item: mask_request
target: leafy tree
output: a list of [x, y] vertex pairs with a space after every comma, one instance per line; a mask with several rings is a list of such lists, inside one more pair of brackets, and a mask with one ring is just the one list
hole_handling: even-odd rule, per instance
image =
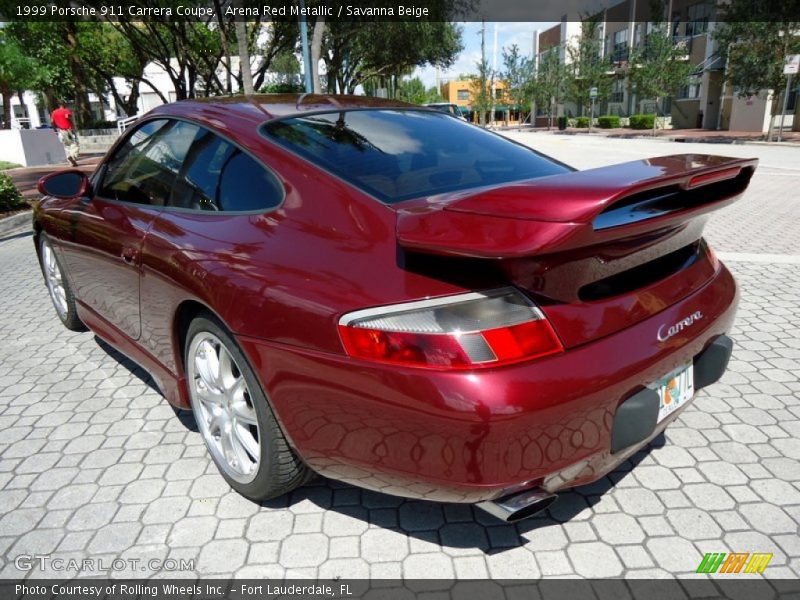
[[564, 83], [566, 76], [565, 66], [560, 61], [558, 53], [554, 50], [546, 53], [541, 57], [536, 72], [536, 76], [532, 87], [533, 97], [538, 106], [548, 106], [549, 128], [553, 126], [553, 108], [560, 102], [564, 95]]
[[417, 104], [424, 104], [443, 101], [443, 100], [436, 87], [431, 87], [426, 89], [421, 79], [416, 77], [410, 79], [402, 80], [398, 83], [396, 98], [407, 102]]
[[[112, 23], [128, 41], [133, 52], [147, 62], [154, 62], [166, 72], [175, 90], [176, 98], [183, 99], [203, 95], [207, 96], [227, 93], [228, 86], [226, 80], [229, 76], [237, 81], [241, 90], [243, 85], [242, 73], [237, 68], [235, 73], [230, 73], [228, 56], [239, 54], [238, 40], [233, 29], [233, 21], [223, 20], [225, 35], [221, 35], [219, 21], [214, 19], [202, 20], [143, 21], [138, 18], [125, 15]], [[265, 28], [258, 19], [247, 23], [245, 35], [248, 55], [260, 57], [252, 69], [253, 84], [256, 89], [262, 86], [272, 61], [277, 55], [293, 48], [297, 39], [297, 24], [293, 21], [275, 21]], [[159, 6], [161, 0], [142, 0], [138, 3], [147, 6]], [[159, 92], [146, 80], [142, 78], [142, 83], [148, 84], [154, 91]], [[229, 46], [222, 45], [223, 38]], [[263, 43], [259, 45], [258, 39], [264, 39]]]
[[426, 94], [426, 103], [444, 102], [445, 98], [441, 94], [439, 89], [436, 86], [432, 86], [427, 89]]
[[612, 65], [609, 57], [603, 58], [602, 53], [602, 40], [597, 38], [599, 24], [595, 19], [582, 22], [581, 34], [573, 44], [568, 45], [567, 50], [570, 61], [566, 68], [568, 76], [566, 83], [566, 95], [580, 107], [582, 116], [585, 109], [591, 106], [590, 92], [592, 88], [597, 88], [597, 103], [601, 102], [610, 96], [612, 88], [612, 79], [609, 75]]
[[[107, 90], [113, 96], [116, 106], [129, 116], [136, 114], [140, 88], [139, 84], [144, 78], [144, 71], [147, 61], [145, 57], [135, 53], [127, 39], [108, 22], [86, 22], [79, 24], [76, 50], [83, 66], [84, 73], [87, 78], [87, 85], [100, 99]], [[126, 84], [124, 89], [119, 88], [116, 78], [122, 78]]]
[[493, 85], [495, 74], [489, 66], [488, 62], [485, 57], [485, 40], [484, 31], [482, 28], [481, 33], [481, 60], [477, 61], [476, 65], [478, 73], [471, 77], [472, 81], [471, 85], [472, 91], [472, 110], [478, 114], [478, 123], [483, 126], [486, 122], [486, 112], [492, 108], [493, 100], [491, 96], [491, 89]]
[[301, 74], [300, 64], [294, 53], [290, 51], [286, 51], [276, 56], [272, 62], [271, 71], [276, 75], [276, 82], [280, 84], [300, 85], [300, 72]]
[[773, 92], [770, 110], [770, 122], [769, 137], [771, 140], [773, 119], [781, 111], [786, 81], [783, 69], [785, 55], [800, 53], [800, 13], [788, 10], [791, 3], [772, 5], [781, 13], [770, 15], [774, 18], [769, 21], [750, 21], [752, 5], [745, 0], [733, 0], [726, 9], [725, 21], [712, 35], [718, 43], [721, 55], [726, 61], [726, 72], [729, 82], [737, 89], [739, 96], [762, 95]]
[[15, 92], [20, 92], [25, 89], [30, 88], [36, 77], [38, 66], [34, 60], [25, 55], [17, 41], [7, 35], [4, 30], [0, 28], [0, 93], [3, 103], [3, 120], [2, 127], [6, 129], [10, 128], [12, 111], [11, 106], [12, 97]]
[[[674, 43], [665, 23], [656, 23], [651, 32], [646, 36], [643, 47], [633, 51], [630, 60], [629, 83], [639, 99], [646, 98], [654, 99], [656, 116], [662, 99], [673, 94], [681, 87], [686, 85], [694, 68], [686, 58], [687, 50], [680, 45]], [[657, 119], [654, 119], [653, 136], [655, 132]]]
[[85, 89], [82, 89], [82, 98], [76, 98], [81, 87], [76, 84], [76, 76], [73, 70], [79, 66], [79, 60], [69, 58], [69, 49], [78, 43], [73, 34], [70, 45], [68, 38], [73, 28], [62, 22], [27, 22], [20, 21], [7, 24], [3, 29], [5, 35], [14, 40], [25, 55], [38, 63], [39, 69], [27, 87], [43, 94], [48, 110], [54, 109], [58, 99], [76, 99], [81, 110], [76, 116], [76, 120], [88, 115], [88, 100]]
[[326, 67], [328, 93], [354, 93], [356, 87], [373, 78], [399, 75], [419, 66], [430, 65], [445, 68], [451, 66], [462, 48], [460, 28], [452, 23], [423, 21], [415, 22], [358, 22], [332, 21], [326, 23], [321, 55]]
[[427, 100], [427, 96], [425, 87], [421, 79], [415, 77], [408, 80], [403, 80], [399, 83], [397, 91], [397, 98], [404, 101], [416, 104], [424, 104]]
[[523, 109], [533, 110], [531, 105], [535, 80], [534, 60], [520, 55], [518, 46], [514, 43], [509, 49], [504, 48], [502, 52], [504, 69], [502, 76], [507, 86], [507, 94], [511, 101], [519, 107], [522, 122], [522, 113]]

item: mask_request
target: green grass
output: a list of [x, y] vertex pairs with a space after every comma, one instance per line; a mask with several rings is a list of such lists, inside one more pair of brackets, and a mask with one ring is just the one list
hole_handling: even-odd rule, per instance
[[9, 169], [18, 168], [22, 166], [22, 165], [16, 163], [5, 161], [0, 160], [0, 171]]

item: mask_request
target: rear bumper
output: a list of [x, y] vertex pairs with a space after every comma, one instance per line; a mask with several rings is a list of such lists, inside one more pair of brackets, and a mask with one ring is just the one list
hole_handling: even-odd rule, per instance
[[[314, 469], [324, 475], [363, 487], [398, 495], [452, 502], [481, 502], [534, 486], [551, 492], [597, 480], [662, 431], [680, 410], [649, 431], [641, 430], [630, 444], [612, 453], [612, 434], [619, 405], [688, 360], [696, 360], [697, 373], [708, 373], [716, 365], [718, 379], [728, 361], [713, 360], [720, 337], [731, 329], [736, 307], [736, 285], [726, 268], [721, 266], [710, 282], [698, 291], [655, 316], [605, 338], [529, 363], [472, 372], [443, 372], [392, 367], [354, 360], [344, 356], [309, 351], [242, 337], [238, 338], [270, 397], [277, 416], [296, 451]], [[704, 317], [663, 342], [658, 340], [658, 328], [679, 322], [699, 310]]]

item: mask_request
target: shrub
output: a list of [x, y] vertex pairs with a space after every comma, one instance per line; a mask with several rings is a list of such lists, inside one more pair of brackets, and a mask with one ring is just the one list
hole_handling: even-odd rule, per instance
[[263, 86], [257, 91], [260, 93], [300, 93], [304, 92], [304, 88], [302, 85], [290, 83], [270, 83]]
[[10, 176], [4, 173], [0, 173], [0, 211], [8, 211], [18, 209], [24, 207], [25, 204], [20, 193], [15, 186]]
[[600, 128], [610, 129], [611, 128], [619, 128], [621, 123], [620, 121], [620, 117], [615, 115], [607, 115], [603, 116], [598, 116], [598, 124]]
[[576, 127], [579, 128], [588, 128], [590, 123], [590, 119], [589, 117], [581, 116], [582, 117], [577, 117], [576, 122]]
[[655, 114], [641, 114], [637, 115], [631, 115], [629, 119], [630, 123], [630, 127], [633, 129], [652, 129], [654, 126], [655, 118]]

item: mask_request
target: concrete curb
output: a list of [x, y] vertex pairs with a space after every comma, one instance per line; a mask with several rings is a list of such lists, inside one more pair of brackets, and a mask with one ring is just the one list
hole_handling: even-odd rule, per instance
[[31, 229], [32, 225], [32, 211], [28, 210], [5, 218], [0, 219], [0, 239]]

